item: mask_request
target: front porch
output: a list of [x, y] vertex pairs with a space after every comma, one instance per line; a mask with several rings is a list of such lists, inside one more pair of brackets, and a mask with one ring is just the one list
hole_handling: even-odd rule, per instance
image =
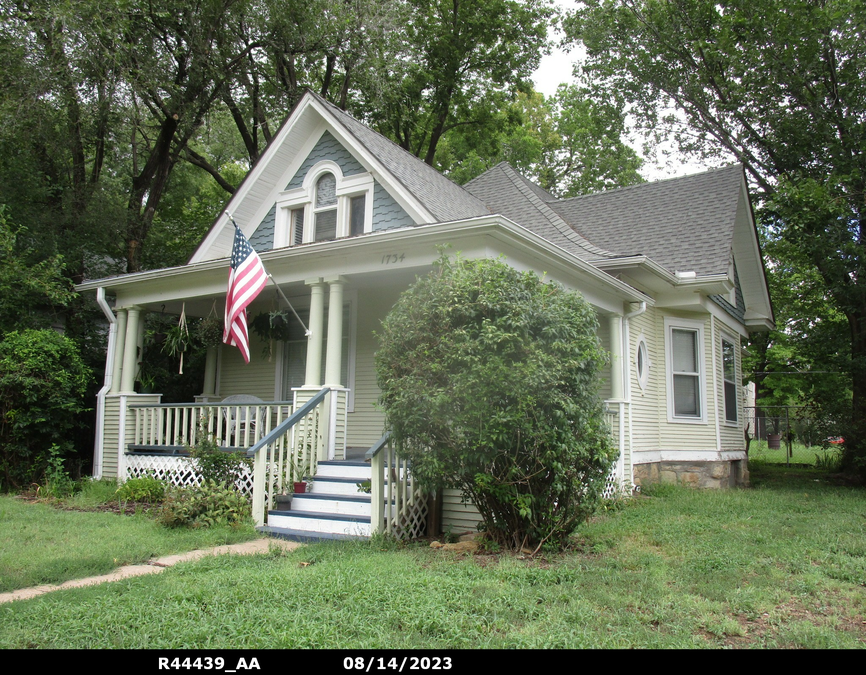
[[[599, 313], [599, 338], [613, 358], [601, 387], [620, 458], [609, 484], [609, 493], [632, 489], [629, 435], [631, 423], [626, 385], [629, 368], [623, 319], [645, 297], [613, 278], [560, 251], [552, 252], [543, 241], [503, 219], [490, 217], [466, 223], [442, 224], [375, 233], [347, 241], [332, 241], [264, 252], [262, 258], [281, 294], [270, 285], [248, 309], [250, 318], [288, 307], [282, 297], [287, 297], [299, 316], [290, 316], [289, 336], [269, 342], [251, 334], [251, 363], [245, 363], [238, 350], [224, 345], [208, 348], [201, 393], [193, 402], [165, 403], [159, 394], [136, 394], [143, 350], [144, 313], [153, 312], [205, 317], [224, 304], [226, 262], [208, 261], [170, 270], [152, 271], [86, 284], [84, 289], [93, 288], [110, 324], [105, 384], [98, 397], [95, 463], [100, 475], [122, 479], [149, 471], [182, 485], [192, 479], [184, 447], [195, 443], [199, 433], [211, 434], [221, 447], [247, 450], [256, 466], [238, 487], [253, 496], [255, 522], [264, 527], [276, 495], [285, 490], [297, 464], [308, 467], [305, 473], [324, 487], [325, 479], [316, 480], [319, 462], [346, 461], [346, 448], [372, 449], [383, 435], [384, 415], [376, 405], [379, 395], [375, 372], [376, 330], [405, 287], [430, 270], [444, 236], [466, 257], [506, 257], [517, 269], [547, 268], [547, 278], [580, 291]], [[388, 530], [386, 515], [391, 514], [392, 531], [401, 530], [400, 500], [412, 504], [412, 490], [399, 482], [412, 476], [407, 468], [397, 468], [396, 459], [385, 459], [387, 442], [372, 456], [370, 531]], [[446, 506], [441, 524], [463, 528], [472, 522], [473, 514]], [[302, 407], [324, 389], [328, 391], [313, 411], [299, 415]], [[237, 396], [256, 397], [253, 402], [237, 403]], [[107, 292], [115, 297], [114, 307], [108, 304]]]
[[[106, 397], [108, 419], [117, 419], [116, 431], [106, 427], [106, 437], [116, 437], [118, 453], [117, 476], [120, 481], [149, 474], [178, 486], [196, 485], [200, 479], [188, 450], [205, 434], [226, 451], [246, 451], [252, 467], [239, 476], [235, 487], [252, 498], [254, 521], [259, 528], [274, 535], [297, 539], [367, 538], [376, 531], [407, 539], [427, 534], [427, 520], [432, 504], [413, 482], [410, 466], [398, 457], [386, 434], [368, 449], [348, 447], [347, 389], [324, 387], [310, 396], [308, 391], [298, 390], [293, 401], [217, 403], [160, 404], [158, 395], [135, 394]], [[605, 494], [609, 498], [631, 488], [627, 464], [627, 403], [607, 400], [605, 417], [620, 455], [608, 479]], [[467, 515], [454, 516], [446, 509], [436, 518], [443, 528], [460, 527]], [[306, 492], [294, 495], [288, 508], [279, 496], [293, 493], [293, 482], [303, 480], [312, 486]]]

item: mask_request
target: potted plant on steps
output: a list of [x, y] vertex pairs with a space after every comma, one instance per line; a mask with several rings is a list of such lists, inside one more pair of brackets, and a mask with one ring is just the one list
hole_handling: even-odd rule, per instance
[[307, 489], [310, 470], [310, 465], [308, 461], [297, 457], [296, 459], [292, 464], [292, 473], [294, 489], [294, 494], [301, 494], [306, 493]]

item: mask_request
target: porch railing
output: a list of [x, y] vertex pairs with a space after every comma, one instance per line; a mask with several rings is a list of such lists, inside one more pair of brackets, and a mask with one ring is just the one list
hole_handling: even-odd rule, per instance
[[371, 462], [372, 473], [371, 484], [371, 529], [373, 533], [380, 532], [400, 538], [416, 538], [426, 534], [426, 522], [428, 507], [426, 496], [418, 487], [411, 473], [408, 460], [398, 457], [390, 440], [390, 433], [386, 432], [366, 453], [365, 459]]
[[303, 479], [298, 474], [313, 476], [316, 472], [318, 457], [324, 452], [328, 439], [335, 437], [337, 422], [336, 415], [327, 415], [331, 407], [327, 398], [332, 389], [324, 387], [268, 433], [257, 440], [247, 452], [248, 456], [253, 458], [252, 514], [256, 526], [264, 525], [266, 511], [275, 494], [281, 492], [290, 481]]
[[175, 452], [187, 445], [194, 446], [202, 433], [222, 447], [246, 449], [253, 445], [286, 419], [292, 413], [292, 403], [283, 401], [235, 404], [187, 404], [130, 405], [129, 410], [134, 414], [134, 430], [130, 446], [132, 450]]
[[626, 402], [621, 400], [614, 399], [605, 401], [604, 419], [610, 429], [612, 439], [618, 451], [617, 458], [606, 481], [603, 496], [608, 499], [616, 496], [626, 490], [630, 491], [630, 485], [626, 485], [626, 450], [625, 443], [626, 439], [625, 424]]

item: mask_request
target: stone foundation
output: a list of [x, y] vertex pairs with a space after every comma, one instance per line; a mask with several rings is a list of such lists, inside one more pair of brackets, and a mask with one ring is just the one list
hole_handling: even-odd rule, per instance
[[637, 486], [652, 484], [678, 484], [696, 488], [716, 489], [730, 487], [748, 487], [749, 479], [747, 460], [737, 460], [735, 461], [701, 462], [687, 462], [665, 461], [643, 464], [635, 464], [634, 469], [634, 481]]

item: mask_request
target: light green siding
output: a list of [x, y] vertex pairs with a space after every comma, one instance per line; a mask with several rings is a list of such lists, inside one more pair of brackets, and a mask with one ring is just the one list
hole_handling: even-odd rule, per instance
[[376, 382], [374, 355], [378, 345], [374, 332], [380, 329], [381, 323], [399, 296], [403, 288], [385, 287], [386, 288], [365, 289], [358, 294], [355, 370], [355, 386], [354, 409], [348, 416], [348, 446], [353, 447], [369, 447], [382, 436], [384, 425], [384, 415], [376, 406], [380, 392]]
[[442, 503], [442, 531], [458, 534], [466, 532], [476, 532], [478, 523], [482, 521], [478, 511], [472, 503], [463, 503], [460, 490], [449, 489], [443, 490]]
[[[665, 410], [666, 403], [665, 398], [664, 344], [658, 338], [655, 325], [658, 321], [658, 313], [652, 308], [648, 308], [646, 312], [629, 320], [629, 351], [627, 355], [629, 369], [631, 401], [630, 408], [632, 437], [630, 446], [635, 450], [659, 449], [661, 445], [658, 422], [660, 414]], [[636, 351], [638, 342], [641, 337], [646, 341], [649, 362], [647, 382], [645, 388], [641, 388], [638, 382], [636, 364]]]
[[119, 436], [120, 404], [121, 398], [118, 396], [106, 396], [105, 401], [103, 424], [102, 476], [106, 478], [117, 478]]
[[220, 352], [217, 394], [220, 399], [233, 395], [253, 395], [265, 401], [274, 400], [276, 371], [278, 359], [277, 352], [281, 347], [281, 343], [275, 343], [273, 353], [270, 360], [262, 354], [266, 344], [253, 332], [250, 336], [250, 363], [246, 364], [238, 348], [226, 345], [221, 345]]
[[[660, 388], [658, 402], [659, 450], [690, 450], [713, 451], [717, 450], [716, 435], [716, 425], [717, 397], [713, 387], [712, 352], [713, 344], [709, 314], [679, 313], [672, 313], [660, 311], [655, 322], [655, 341], [662, 347], [657, 351], [661, 357], [659, 361]], [[667, 362], [666, 340], [664, 316], [700, 322], [703, 328], [703, 385], [706, 392], [706, 423], [668, 422], [668, 398], [666, 375]]]
[[[739, 336], [729, 330], [724, 330], [724, 325], [716, 319], [715, 343], [716, 355], [716, 387], [720, 428], [721, 450], [745, 450], [745, 443], [743, 429], [743, 396], [742, 387], [738, 385], [742, 380], [742, 370], [740, 342]], [[735, 380], [737, 384], [735, 388], [737, 399], [737, 424], [728, 423], [725, 417], [724, 382], [722, 351], [722, 337], [733, 343], [735, 350], [736, 375]]]

